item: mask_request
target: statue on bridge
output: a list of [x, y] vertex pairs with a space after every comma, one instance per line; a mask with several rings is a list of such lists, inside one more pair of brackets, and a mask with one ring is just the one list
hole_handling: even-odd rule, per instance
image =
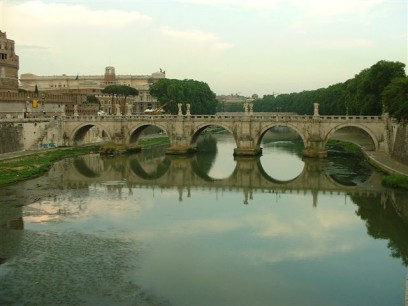
[[128, 102], [126, 102], [126, 114], [127, 116], [131, 116], [132, 115], [130, 103]]
[[115, 104], [116, 111], [116, 115], [119, 116], [121, 115], [120, 106], [118, 102], [117, 104]]

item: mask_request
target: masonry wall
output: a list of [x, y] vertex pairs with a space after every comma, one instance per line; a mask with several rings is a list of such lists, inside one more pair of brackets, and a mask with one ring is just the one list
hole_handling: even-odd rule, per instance
[[394, 149], [392, 153], [393, 158], [402, 162], [408, 164], [408, 123], [404, 123], [399, 125], [397, 131], [395, 141]]
[[13, 120], [4, 120], [0, 122], [0, 154], [4, 153], [34, 149], [46, 148], [58, 146], [61, 142], [60, 138], [60, 126], [53, 121], [40, 121], [42, 120], [21, 123]]
[[2, 122], [0, 125], [0, 154], [9, 152], [20, 151], [24, 149], [23, 132], [23, 124], [15, 124], [6, 122]]

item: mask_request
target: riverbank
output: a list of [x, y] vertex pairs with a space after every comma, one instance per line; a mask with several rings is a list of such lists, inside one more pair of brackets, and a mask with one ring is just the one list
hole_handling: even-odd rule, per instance
[[14, 152], [0, 155], [0, 186], [4, 186], [26, 180], [43, 175], [45, 173], [50, 169], [55, 162], [64, 158], [72, 157], [92, 153], [98, 151], [99, 146], [92, 145], [94, 146], [72, 147], [65, 147], [36, 151]]
[[331, 140], [327, 143], [334, 148], [336, 148], [352, 154], [362, 154], [367, 161], [373, 166], [378, 169], [388, 174], [389, 175], [383, 178], [382, 185], [393, 188], [400, 188], [408, 190], [408, 165], [391, 158], [390, 156], [383, 152], [380, 152], [369, 149], [366, 149], [366, 147], [355, 144], [343, 139], [341, 140], [337, 139], [335, 140]]
[[[98, 153], [100, 150], [101, 144], [92, 145], [77, 147], [61, 147], [49, 149], [32, 151], [22, 151], [0, 154], [0, 187], [3, 186], [12, 184], [39, 176], [47, 172], [56, 161], [67, 158], [92, 153]], [[169, 143], [168, 136], [161, 136], [144, 138], [139, 141], [139, 148], [142, 149], [159, 145], [163, 145]]]

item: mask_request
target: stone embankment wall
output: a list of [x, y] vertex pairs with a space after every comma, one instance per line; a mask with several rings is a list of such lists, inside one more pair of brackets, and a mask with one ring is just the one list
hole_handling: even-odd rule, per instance
[[20, 151], [24, 149], [23, 134], [23, 124], [15, 124], [3, 122], [0, 125], [0, 153], [5, 153], [9, 152]]
[[0, 154], [4, 153], [27, 150], [34, 149], [48, 148], [55, 147], [61, 144], [61, 123], [59, 120], [49, 119], [33, 119], [22, 122], [18, 120], [9, 119], [11, 120], [0, 120]]
[[395, 138], [395, 142], [392, 154], [392, 157], [399, 161], [404, 162], [402, 163], [408, 164], [408, 123], [399, 124]]

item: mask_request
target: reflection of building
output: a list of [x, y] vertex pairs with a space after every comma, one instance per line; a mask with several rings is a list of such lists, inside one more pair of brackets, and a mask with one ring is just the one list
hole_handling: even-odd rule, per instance
[[105, 68], [105, 75], [92, 75], [84, 76], [80, 75], [72, 76], [63, 75], [57, 76], [39, 76], [29, 73], [21, 74], [20, 79], [20, 88], [32, 92], [37, 88], [39, 92], [44, 92], [58, 94], [71, 94], [75, 96], [79, 103], [84, 101], [87, 95], [95, 95], [101, 103], [101, 110], [110, 114], [115, 113], [115, 109], [114, 105], [119, 101], [112, 102], [111, 96], [102, 94], [100, 91], [109, 85], [126, 85], [135, 88], [139, 91], [139, 95], [135, 97], [127, 97], [126, 101], [131, 108], [131, 113], [142, 113], [147, 107], [157, 107], [157, 100], [150, 95], [149, 90], [150, 85], [156, 81], [165, 77], [165, 72], [161, 70], [150, 75], [116, 75], [114, 67], [109, 66]]
[[18, 91], [18, 77], [19, 61], [19, 57], [15, 54], [14, 45], [14, 41], [7, 38], [6, 33], [0, 30], [0, 91]]

